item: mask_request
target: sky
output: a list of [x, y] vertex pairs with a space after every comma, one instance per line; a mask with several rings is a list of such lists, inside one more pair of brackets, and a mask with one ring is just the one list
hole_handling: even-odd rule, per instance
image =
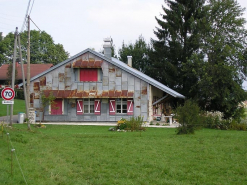
[[[103, 51], [103, 39], [109, 37], [113, 38], [113, 43], [117, 52], [121, 48], [123, 41], [125, 44], [134, 43], [141, 34], [148, 43], [151, 38], [156, 39], [156, 38], [153, 32], [158, 25], [155, 19], [155, 16], [159, 18], [162, 12], [163, 14], [162, 5], [165, 5], [164, 0], [81, 0], [71, 0], [67, 1], [63, 0], [31, 0], [31, 4], [29, 10], [31, 10], [30, 17], [35, 24], [31, 23], [31, 30], [35, 29], [38, 30], [38, 28], [52, 36], [55, 44], [59, 43], [63, 45], [65, 50], [72, 56], [88, 48], [93, 48], [97, 51]], [[0, 31], [5, 35], [10, 32], [14, 32], [17, 26], [20, 32], [27, 28], [23, 26], [24, 20], [28, 6], [29, 0], [0, 0]], [[247, 0], [238, 0], [238, 3], [243, 7], [247, 8]], [[245, 11], [244, 18], [247, 19], [247, 11]]]

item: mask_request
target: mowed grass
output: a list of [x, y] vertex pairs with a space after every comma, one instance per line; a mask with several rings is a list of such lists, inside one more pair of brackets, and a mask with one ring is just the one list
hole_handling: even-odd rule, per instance
[[[28, 184], [36, 185], [58, 184], [63, 185], [110, 185], [114, 184], [123, 185], [135, 184], [152, 185], [168, 184], [172, 185], [199, 184], [213, 185], [232, 184], [247, 184], [247, 132], [239, 131], [227, 131], [204, 129], [198, 131], [193, 135], [175, 135], [175, 129], [159, 128], [149, 128], [140, 134], [139, 132], [110, 132], [106, 126], [69, 126], [47, 125], [46, 129], [40, 128], [32, 128], [32, 132], [27, 131], [27, 125], [14, 125], [13, 129], [7, 128], [3, 131], [9, 133], [11, 141], [16, 153], [24, 175]], [[11, 170], [11, 154], [8, 149], [8, 143], [6, 133], [4, 133], [4, 137], [0, 139], [0, 183], [9, 185], [26, 184], [18, 165], [15, 155], [13, 162], [13, 175], [10, 174]]]
[[[16, 115], [20, 112], [24, 112], [24, 113], [26, 112], [25, 105], [25, 100], [15, 99], [14, 100], [13, 114]], [[2, 104], [3, 99], [1, 97], [0, 100], [0, 117], [3, 116], [7, 116], [7, 105], [6, 104]], [[9, 105], [9, 112], [8, 114], [10, 114], [10, 106], [12, 105]]]

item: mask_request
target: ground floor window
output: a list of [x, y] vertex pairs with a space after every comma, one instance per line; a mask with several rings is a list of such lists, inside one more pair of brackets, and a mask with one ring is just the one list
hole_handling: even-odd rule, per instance
[[64, 106], [63, 99], [55, 99], [54, 101], [50, 103], [49, 109], [49, 113], [52, 115], [62, 115], [64, 110]]
[[121, 114], [133, 115], [133, 105], [134, 107], [133, 99], [119, 98], [117, 99], [110, 99], [109, 102], [109, 113], [110, 115]]
[[100, 114], [100, 99], [95, 99], [86, 98], [82, 99], [77, 99], [77, 113], [78, 115], [85, 114]]
[[127, 99], [116, 99], [116, 113], [127, 113]]

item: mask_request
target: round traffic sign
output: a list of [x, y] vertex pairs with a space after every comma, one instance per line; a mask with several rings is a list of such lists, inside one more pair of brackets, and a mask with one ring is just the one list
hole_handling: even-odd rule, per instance
[[8, 87], [6, 88], [4, 88], [1, 93], [2, 98], [7, 101], [11, 100], [15, 97], [15, 93], [13, 89]]

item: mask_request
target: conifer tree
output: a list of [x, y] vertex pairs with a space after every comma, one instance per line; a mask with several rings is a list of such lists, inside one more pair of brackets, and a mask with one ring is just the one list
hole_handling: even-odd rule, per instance
[[194, 52], [198, 52], [201, 40], [200, 35], [201, 23], [204, 16], [203, 6], [204, 4], [204, 0], [166, 0], [166, 6], [163, 6], [164, 14], [162, 14], [162, 19], [156, 18], [159, 26], [154, 32], [158, 39], [156, 40], [152, 40], [154, 51], [151, 55], [152, 72], [152, 76], [164, 84], [186, 96], [190, 95], [189, 94], [190, 88], [192, 84], [196, 83], [197, 79], [191, 71], [184, 71], [183, 66], [192, 55]]

